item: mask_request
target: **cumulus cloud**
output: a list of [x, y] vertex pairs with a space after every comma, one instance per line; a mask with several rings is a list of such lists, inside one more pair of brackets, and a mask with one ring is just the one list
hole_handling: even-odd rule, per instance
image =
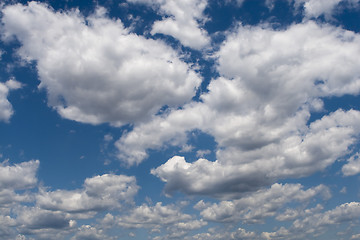
[[288, 203], [296, 201], [299, 202], [306, 202], [320, 194], [327, 200], [330, 196], [329, 190], [325, 185], [320, 185], [316, 187], [303, 190], [303, 186], [299, 184], [274, 184], [268, 189], [263, 189], [237, 200], [229, 201], [223, 201], [210, 205], [206, 204], [202, 202], [198, 203], [197, 208], [201, 209], [201, 215], [206, 221], [229, 222], [258, 223], [263, 222], [266, 217], [275, 216], [278, 210]]
[[29, 231], [36, 229], [61, 229], [65, 228], [70, 227], [70, 221], [63, 212], [56, 212], [42, 209], [38, 207], [24, 207], [17, 208], [17, 219], [16, 217], [17, 222], [20, 226], [18, 227], [25, 229], [29, 229]]
[[153, 206], [149, 206], [144, 204], [131, 210], [131, 213], [128, 215], [119, 217], [116, 221], [119, 226], [130, 228], [143, 228], [141, 227], [150, 228], [160, 228], [164, 225], [168, 225], [177, 223], [183, 221], [187, 221], [193, 219], [190, 215], [182, 213], [179, 208], [173, 205], [163, 205], [160, 201]]
[[37, 180], [36, 175], [40, 162], [41, 161], [35, 160], [31, 160], [33, 161], [19, 163], [17, 164], [11, 165], [7, 162], [0, 163], [0, 188], [3, 190], [9, 189], [12, 190], [21, 190], [35, 187]]
[[[356, 153], [356, 154], [350, 157], [348, 161], [342, 168], [342, 172], [344, 175], [345, 176], [350, 176], [355, 175], [359, 173], [360, 173], [360, 164], [359, 153]], [[345, 191], [346, 193], [346, 189], [345, 187]]]
[[295, 1], [295, 5], [299, 6], [303, 6], [304, 8], [305, 13], [304, 14], [306, 18], [316, 18], [322, 15], [324, 15], [326, 19], [331, 19], [332, 16], [337, 6], [341, 3], [352, 6], [360, 4], [358, 0], [293, 0]]
[[12, 227], [16, 226], [16, 220], [9, 216], [5, 216], [0, 214], [0, 237], [7, 239], [11, 237], [14, 233], [14, 231]]
[[324, 169], [334, 163], [338, 158], [347, 154], [350, 146], [355, 143], [357, 134], [360, 129], [360, 112], [353, 110], [346, 112], [339, 110], [338, 111], [312, 123], [306, 131], [293, 135], [289, 134], [286, 138], [264, 146], [246, 151], [232, 147], [224, 150], [219, 150], [217, 154], [219, 159], [214, 162], [204, 159], [200, 159], [192, 163], [186, 162], [184, 157], [176, 156], [170, 159], [165, 163], [155, 169], [151, 169], [151, 173], [159, 177], [162, 181], [166, 182], [165, 191], [169, 193], [178, 190], [188, 194], [197, 194], [208, 195], [218, 197], [233, 197], [242, 193], [255, 190], [262, 186], [269, 184], [277, 179], [289, 177], [298, 177], [305, 176]]
[[87, 213], [93, 211], [99, 211], [120, 208], [123, 203], [131, 203], [135, 194], [136, 194], [139, 188], [134, 177], [132, 177], [121, 175], [106, 174], [85, 179], [84, 189], [70, 190], [64, 190], [48, 191], [41, 189], [39, 194], [36, 197], [37, 203], [41, 208], [56, 211], [61, 211], [73, 213], [80, 213], [82, 212]]
[[78, 227], [78, 231], [75, 236], [72, 237], [71, 240], [101, 240], [114, 239], [109, 237], [100, 229], [100, 230], [95, 228], [95, 227], [88, 225], [82, 225], [79, 229]]
[[266, 239], [302, 239], [315, 236], [323, 233], [333, 226], [343, 224], [347, 224], [348, 226], [358, 220], [360, 213], [360, 202], [351, 202], [349, 203], [345, 203], [338, 206], [333, 209], [323, 212], [314, 211], [310, 211], [301, 218], [296, 219], [293, 223], [288, 229], [281, 227], [278, 231], [272, 232], [266, 232], [262, 233], [262, 237]]
[[25, 203], [30, 203], [34, 201], [34, 197], [30, 192], [26, 191], [25, 192], [22, 190], [29, 190], [37, 186], [37, 180], [36, 176], [39, 165], [39, 160], [34, 160], [32, 161], [24, 162], [10, 165], [8, 161], [0, 163], [0, 239], [12, 239], [16, 233], [15, 228], [19, 226], [18, 218], [13, 217], [14, 209]]
[[[229, 34], [216, 55], [220, 77], [210, 82], [207, 93], [201, 95], [201, 102], [191, 102], [179, 110], [173, 110], [163, 115], [154, 117], [151, 122], [137, 125], [134, 129], [121, 137], [116, 144], [120, 152], [119, 157], [131, 164], [138, 163], [147, 157], [147, 149], [158, 149], [166, 145], [181, 146], [187, 143], [187, 134], [196, 128], [214, 137], [218, 146], [217, 161], [213, 162], [204, 159], [188, 162], [180, 156], [175, 156], [151, 172], [166, 182], [166, 192], [179, 190], [189, 194], [201, 194], [217, 196], [256, 190], [281, 178], [306, 176], [315, 172], [323, 170], [350, 151], [358, 136], [360, 113], [354, 110], [345, 111], [339, 110], [323, 117], [315, 122], [308, 124], [311, 114], [316, 111], [324, 111], [322, 97], [341, 96], [345, 94], [358, 94], [360, 90], [360, 71], [357, 55], [360, 51], [360, 38], [358, 34], [328, 25], [319, 25], [310, 21], [305, 23], [295, 24], [284, 30], [274, 30], [267, 26], [259, 27], [239, 26], [236, 31]], [[340, 51], [334, 52], [334, 47]]]
[[186, 0], [182, 1], [170, 0], [155, 0], [151, 1], [143, 0], [127, 0], [127, 2], [148, 4], [157, 9], [160, 14], [166, 16], [162, 20], [156, 21], [152, 27], [151, 33], [153, 34], [160, 33], [171, 36], [179, 40], [184, 45], [196, 49], [201, 49], [205, 47], [210, 43], [210, 39], [206, 31], [201, 26], [207, 20], [203, 13], [207, 5], [207, 0]]
[[20, 83], [13, 79], [11, 79], [4, 83], [1, 83], [0, 81], [0, 121], [10, 122], [9, 121], [10, 119], [14, 112], [14, 111], [11, 104], [8, 100], [7, 98], [10, 91], [11, 90], [13, 90], [21, 88], [21, 83]]
[[204, 233], [200, 233], [195, 235], [187, 239], [206, 240], [220, 240], [225, 239], [238, 240], [242, 239], [243, 240], [250, 239], [254, 240], [255, 239], [259, 239], [259, 238], [255, 232], [244, 230], [246, 229], [240, 228], [239, 228], [234, 231], [229, 231], [222, 229], [215, 229], [211, 228], [208, 232]]
[[[39, 187], [37, 183], [36, 173], [39, 166], [39, 160], [10, 165], [7, 161], [0, 164], [0, 232], [0, 239], [12, 239], [19, 233], [27, 235], [34, 235], [38, 239], [64, 239], [66, 235], [75, 234], [72, 239], [92, 239], [91, 236], [99, 238], [96, 239], [108, 239], [103, 231], [86, 225], [80, 227], [76, 231], [77, 219], [94, 219], [97, 213], [115, 210], [125, 209], [125, 206], [129, 207], [133, 207], [133, 198], [137, 193], [139, 188], [134, 177], [122, 175], [108, 174], [100, 175], [85, 179], [82, 189], [70, 190], [60, 190], [50, 191], [41, 186]], [[38, 191], [29, 191], [33, 188], [38, 188]]]
[[39, 87], [47, 90], [48, 96], [48, 103], [63, 117], [81, 122], [96, 124], [107, 122], [116, 125], [143, 121], [159, 111], [164, 105], [172, 107], [180, 106], [191, 99], [201, 81], [198, 75], [191, 69], [189, 65], [180, 60], [178, 53], [160, 41], [153, 40], [131, 33], [123, 25], [120, 20], [113, 20], [106, 17], [104, 9], [100, 8], [92, 15], [85, 18], [76, 10], [59, 12], [55, 12], [44, 4], [35, 2], [31, 2], [26, 5], [19, 4], [6, 6], [2, 10], [3, 15], [2, 19], [4, 34], [3, 38], [9, 42], [14, 35], [22, 44], [18, 52], [23, 59], [29, 61], [36, 60], [40, 82]]
[[[108, 225], [109, 219], [113, 222], [119, 226], [127, 228], [145, 228], [149, 229], [152, 235], [158, 235], [153, 239], [174, 239], [183, 238], [191, 231], [199, 229], [207, 225], [206, 221], [194, 219], [194, 217], [181, 211], [181, 203], [178, 205], [171, 204], [169, 205], [163, 205], [161, 201], [152, 206], [147, 204], [142, 204], [142, 205], [130, 210], [129, 214], [118, 216], [119, 217], [106, 216], [104, 220]], [[162, 231], [167, 233], [163, 236], [159, 235]]]

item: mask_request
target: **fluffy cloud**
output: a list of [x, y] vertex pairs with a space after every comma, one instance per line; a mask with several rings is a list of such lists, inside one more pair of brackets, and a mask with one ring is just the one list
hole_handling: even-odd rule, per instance
[[255, 232], [247, 231], [243, 228], [239, 228], [235, 231], [231, 232], [232, 231], [227, 231], [223, 229], [222, 230], [218, 229], [214, 229], [212, 227], [207, 233], [203, 233], [197, 234], [187, 239], [206, 240], [216, 240], [229, 239], [234, 240], [259, 239], [256, 233]]
[[139, 187], [136, 184], [135, 178], [121, 175], [105, 174], [106, 175], [97, 176], [90, 178], [86, 178], [83, 189], [69, 191], [65, 190], [59, 190], [48, 192], [42, 189], [36, 197], [38, 206], [44, 209], [55, 211], [61, 211], [73, 213], [80, 213], [82, 212], [87, 213], [93, 211], [107, 210], [121, 207], [121, 203], [131, 203], [134, 196], [137, 192]]
[[298, 6], [303, 4], [304, 9], [306, 18], [316, 18], [322, 15], [324, 15], [327, 19], [331, 18], [331, 17], [337, 6], [341, 3], [349, 4], [350, 6], [356, 4], [360, 3], [359, 2], [358, 0], [294, 0], [296, 5]]
[[143, 0], [127, 0], [127, 2], [149, 4], [159, 11], [160, 14], [169, 17], [165, 17], [161, 20], [154, 23], [151, 33], [153, 34], [160, 33], [172, 36], [180, 41], [184, 45], [196, 49], [202, 49], [210, 43], [210, 39], [205, 30], [201, 28], [202, 23], [206, 20], [206, 17], [202, 14], [207, 5], [207, 0], [186, 0], [182, 1], [170, 0], [155, 0], [151, 1]]
[[21, 228], [25, 231], [30, 231], [38, 229], [61, 229], [66, 228], [71, 226], [71, 223], [64, 213], [45, 210], [38, 207], [22, 207], [16, 210], [18, 215], [16, 219], [19, 226]]
[[312, 211], [305, 213], [303, 218], [296, 219], [293, 223], [289, 229], [282, 227], [276, 232], [266, 232], [262, 233], [262, 237], [266, 239], [302, 239], [315, 236], [316, 235], [321, 234], [329, 230], [329, 227], [346, 223], [348, 227], [353, 222], [357, 221], [360, 215], [360, 202], [351, 202], [349, 203], [342, 204], [333, 209], [324, 212]]
[[[347, 165], [346, 163], [342, 168], [342, 173], [346, 176], [350, 176], [355, 175], [359, 173], [360, 173], [360, 164], [359, 153], [356, 153], [356, 154], [349, 158]], [[346, 193], [346, 188], [345, 191]]]
[[96, 228], [89, 225], [82, 225], [78, 230], [78, 231], [75, 236], [70, 239], [73, 240], [97, 240], [114, 239], [105, 235], [103, 231], [101, 230], [96, 229]]
[[39, 160], [35, 160], [26, 162], [10, 165], [7, 161], [0, 163], [0, 239], [13, 239], [14, 234], [16, 234], [15, 227], [19, 226], [18, 219], [14, 218], [13, 213], [14, 208], [18, 206], [20, 202], [21, 203], [28, 202], [32, 202], [34, 199], [31, 193], [26, 191], [19, 193], [19, 191], [26, 190], [36, 187], [37, 181], [36, 175], [39, 165]]
[[92, 227], [82, 226], [76, 232], [76, 219], [93, 219], [98, 212], [124, 209], [124, 206], [133, 206], [133, 199], [139, 188], [136, 183], [136, 178], [122, 175], [108, 174], [100, 175], [85, 179], [83, 188], [74, 190], [62, 190], [48, 191], [43, 187], [39, 187], [39, 191], [26, 191], [18, 194], [18, 191], [37, 187], [37, 182], [36, 173], [40, 162], [36, 160], [12, 165], [5, 162], [0, 165], [0, 208], [1, 212], [0, 217], [0, 238], [5, 239], [13, 239], [17, 233], [36, 236], [36, 239], [64, 239], [66, 235], [75, 234], [73, 239], [90, 239], [91, 236], [101, 239], [107, 239], [103, 232]]
[[41, 82], [39, 87], [47, 89], [49, 105], [56, 109], [62, 117], [82, 122], [95, 124], [107, 122], [117, 125], [141, 121], [156, 113], [165, 105], [172, 107], [181, 105], [191, 99], [201, 81], [196, 73], [190, 69], [190, 66], [180, 60], [178, 53], [160, 41], [151, 40], [129, 32], [123, 25], [120, 20], [112, 20], [106, 17], [104, 9], [99, 9], [91, 16], [84, 18], [77, 10], [60, 12], [55, 12], [44, 4], [31, 2], [26, 5], [17, 4], [5, 7], [2, 11], [3, 15], [2, 19], [5, 40], [9, 40], [13, 35], [22, 43], [19, 53], [22, 58], [28, 61], [36, 60], [39, 77]]
[[33, 161], [19, 163], [17, 164], [11, 165], [6, 162], [0, 163], [0, 188], [3, 190], [9, 189], [14, 190], [19, 190], [31, 188], [35, 186], [37, 182], [36, 174], [40, 163], [38, 160], [31, 160]]
[[[168, 205], [164, 205], [160, 202], [159, 202], [152, 206], [145, 204], [142, 205], [130, 210], [129, 214], [116, 217], [110, 216], [106, 216], [103, 221], [107, 225], [112, 222], [121, 227], [130, 228], [144, 228], [151, 229], [150, 234], [153, 235], [157, 235], [152, 239], [173, 239], [184, 238], [190, 231], [195, 230], [207, 225], [206, 221], [194, 219], [191, 215], [183, 213], [181, 210], [182, 202], [178, 206], [173, 204]], [[166, 232], [166, 234], [161, 236], [161, 232]]]
[[0, 237], [3, 239], [10, 239], [13, 234], [14, 234], [14, 229], [13, 231], [12, 227], [16, 226], [16, 220], [10, 217], [11, 216], [6, 216], [0, 215]]
[[303, 190], [303, 186], [299, 184], [287, 184], [283, 185], [279, 184], [273, 184], [271, 188], [258, 191], [240, 199], [231, 201], [222, 201], [219, 203], [209, 205], [201, 201], [195, 207], [201, 211], [201, 215], [205, 220], [223, 222], [236, 222], [240, 221], [244, 223], [254, 223], [263, 222], [266, 217], [274, 216], [280, 208], [281, 208], [287, 203], [294, 202], [292, 201], [304, 202], [308, 201], [321, 193], [326, 200], [330, 195], [328, 188], [322, 185], [305, 190]]
[[13, 79], [11, 79], [4, 83], [1, 83], [0, 81], [0, 121], [3, 121], [8, 122], [13, 114], [14, 112], [11, 104], [8, 100], [7, 98], [10, 90], [13, 90], [21, 88], [21, 84], [15, 80]]
[[115, 143], [120, 151], [119, 157], [131, 164], [138, 163], [147, 157], [147, 149], [157, 149], [167, 144], [171, 146], [181, 146], [186, 144], [188, 132], [198, 129], [214, 137], [218, 145], [217, 161], [211, 162], [205, 159], [187, 162], [182, 157], [176, 156], [151, 172], [164, 180], [168, 192], [179, 190], [189, 194], [204, 194], [218, 197], [250, 191], [272, 183], [280, 178], [305, 176], [324, 169], [348, 153], [358, 137], [360, 114], [354, 110], [346, 111], [338, 110], [308, 125], [312, 112], [324, 111], [322, 98], [341, 96], [345, 94], [358, 94], [360, 90], [360, 68], [357, 56], [360, 52], [360, 38], [358, 34], [328, 25], [319, 25], [311, 21], [295, 25], [283, 30], [274, 30], [267, 26], [258, 27], [239, 26], [236, 31], [229, 34], [216, 55], [220, 77], [212, 81], [208, 87], [209, 92], [203, 94], [200, 102], [192, 102], [177, 110], [153, 118], [151, 122], [138, 125]]
[[161, 202], [157, 202], [155, 206], [149, 206], [145, 204], [133, 209], [129, 216], [123, 216], [119, 217], [116, 221], [119, 226], [130, 228], [143, 228], [141, 227], [150, 228], [160, 228], [165, 225], [168, 225], [178, 223], [178, 222], [191, 220], [192, 217], [190, 215], [181, 213], [180, 209], [173, 205], [163, 206]]
[[192, 163], [186, 162], [183, 157], [176, 156], [167, 161], [166, 163], [151, 171], [151, 173], [159, 177], [162, 181], [166, 182], [165, 190], [169, 193], [179, 190], [188, 194], [196, 194], [209, 195], [217, 197], [233, 197], [242, 193], [254, 190], [262, 186], [269, 184], [279, 178], [306, 176], [317, 171], [322, 170], [334, 163], [338, 158], [347, 154], [350, 146], [356, 141], [356, 137], [360, 129], [360, 112], [352, 110], [347, 112], [340, 110], [332, 114], [314, 122], [310, 126], [307, 130], [294, 136], [290, 134], [282, 139], [270, 144], [253, 149], [245, 150], [229, 147], [224, 150], [218, 151], [218, 160], [214, 162], [209, 161], [205, 159], [200, 159]]

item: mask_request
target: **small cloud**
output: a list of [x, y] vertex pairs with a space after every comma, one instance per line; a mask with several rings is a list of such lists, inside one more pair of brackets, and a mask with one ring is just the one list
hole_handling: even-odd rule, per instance
[[107, 142], [109, 142], [113, 140], [113, 136], [110, 134], [106, 134], [104, 137], [104, 141]]
[[10, 78], [5, 84], [9, 89], [14, 90], [19, 89], [23, 86], [22, 85], [20, 82], [16, 81], [14, 77]]
[[205, 150], [198, 150], [196, 153], [196, 157], [200, 157], [201, 158], [205, 156], [206, 155], [210, 154], [211, 152], [211, 150], [207, 149]]
[[354, 234], [356, 235], [352, 235], [351, 238], [352, 239], [360, 239], [360, 234]]
[[183, 145], [180, 151], [180, 152], [184, 152], [182, 153], [186, 152], [190, 152], [195, 148], [191, 145], [184, 144], [186, 145]]

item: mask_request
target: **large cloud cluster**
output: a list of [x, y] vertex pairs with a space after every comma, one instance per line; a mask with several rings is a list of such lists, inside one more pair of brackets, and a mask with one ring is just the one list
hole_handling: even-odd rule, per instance
[[138, 125], [133, 131], [126, 134], [116, 143], [120, 152], [119, 157], [130, 164], [138, 163], [147, 157], [147, 149], [157, 149], [165, 144], [182, 146], [187, 142], [187, 132], [198, 129], [214, 137], [218, 145], [217, 161], [212, 162], [202, 158], [190, 164], [184, 158], [176, 156], [151, 172], [166, 182], [166, 191], [180, 190], [189, 194], [202, 194], [216, 196], [250, 191], [282, 178], [305, 176], [328, 167], [340, 157], [346, 155], [358, 137], [360, 114], [357, 110], [338, 110], [310, 124], [308, 122], [312, 113], [325, 111], [322, 98], [341, 96], [345, 94], [358, 94], [360, 90], [360, 70], [357, 55], [360, 51], [360, 38], [358, 34], [328, 25], [319, 25], [311, 21], [306, 23], [296, 24], [284, 30], [273, 30], [270, 26], [254, 27], [239, 26], [235, 32], [229, 34], [216, 55], [220, 77], [212, 81], [208, 86], [209, 92], [202, 95], [201, 102], [187, 104], [181, 110], [174, 110], [167, 115], [157, 116], [151, 122]]
[[156, 113], [164, 106], [176, 107], [180, 106], [192, 98], [201, 79], [189, 66], [181, 60], [178, 53], [160, 41], [151, 40], [139, 35], [130, 33], [123, 25], [120, 20], [112, 20], [106, 17], [104, 8], [100, 8], [92, 15], [85, 18], [76, 10], [61, 13], [55, 12], [46, 5], [35, 2], [31, 2], [26, 5], [19, 4], [8, 6], [3, 9], [4, 39], [10, 39], [14, 36], [23, 44], [18, 53], [27, 61], [36, 60], [41, 83], [39, 87], [47, 89], [49, 105], [56, 109], [63, 117], [81, 122], [96, 124], [107, 122], [117, 125], [142, 121]]
[[[168, 159], [154, 166], [150, 173], [165, 183], [165, 196], [184, 196], [179, 191], [190, 196], [187, 201], [178, 201], [174, 204], [148, 201], [139, 204], [136, 197], [140, 189], [135, 177], [110, 173], [87, 178], [81, 187], [74, 189], [52, 189], [40, 184], [36, 176], [40, 162], [36, 160], [14, 164], [4, 161], [0, 166], [0, 239], [23, 239], [30, 234], [38, 239], [116, 239], [111, 234], [120, 228], [132, 238], [136, 235], [133, 230], [146, 228], [151, 239], [305, 239], [324, 232], [334, 225], [353, 223], [360, 217], [360, 204], [356, 202], [341, 203], [325, 210], [323, 205], [332, 195], [329, 187], [323, 184], [311, 186], [293, 183], [285, 183], [288, 178], [297, 179], [327, 169], [340, 159], [346, 159], [341, 169], [343, 176], [353, 176], [360, 172], [359, 152], [355, 149], [359, 141], [360, 125], [360, 111], [352, 109], [328, 111], [324, 99], [360, 94], [360, 34], [327, 24], [309, 20], [324, 16], [325, 21], [331, 18], [336, 6], [358, 4], [358, 1], [346, 0], [319, 1], [309, 0], [288, 1], [297, 9], [304, 8], [304, 20], [280, 29], [265, 23], [255, 26], [246, 26], [236, 22], [224, 35], [224, 41], [215, 48], [212, 57], [217, 73], [197, 100], [192, 100], [201, 81], [197, 68], [184, 61], [185, 55], [167, 45], [157, 33], [169, 35], [179, 40], [182, 45], [199, 51], [190, 54], [199, 54], [211, 44], [211, 37], [203, 28], [207, 18], [205, 14], [208, 1], [142, 0], [129, 0], [121, 5], [148, 4], [162, 19], [151, 23], [151, 36], [134, 34], [117, 19], [108, 18], [105, 8], [97, 7], [95, 12], [86, 17], [77, 10], [56, 11], [44, 3], [32, 2], [26, 4], [2, 5], [2, 41], [17, 39], [20, 45], [17, 53], [23, 60], [36, 63], [41, 87], [47, 91], [48, 105], [65, 118], [89, 124], [109, 123], [115, 126], [132, 124], [115, 143], [118, 158], [128, 166], [137, 165], [149, 157], [150, 150], [172, 147], [181, 150]], [[0, 84], [0, 121], [8, 122], [14, 111], [8, 99], [9, 92], [23, 85], [12, 79]], [[201, 132], [215, 139], [216, 149], [206, 150], [195, 147], [188, 137]], [[270, 218], [287, 226], [263, 232], [245, 228], [251, 224], [263, 223]], [[240, 8], [244, 1], [225, 1]], [[205, 159], [213, 151], [216, 155], [216, 160]], [[105, 136], [108, 145], [112, 139], [110, 134]], [[267, 0], [263, 4], [273, 5], [274, 1]], [[356, 239], [360, 235], [355, 233], [351, 238]], [[194, 153], [180, 156], [185, 151]]]

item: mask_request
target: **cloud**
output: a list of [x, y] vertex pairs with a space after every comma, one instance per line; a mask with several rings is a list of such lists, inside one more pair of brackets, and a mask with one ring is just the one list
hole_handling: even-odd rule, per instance
[[231, 147], [217, 152], [218, 160], [214, 162], [204, 159], [200, 159], [192, 163], [186, 162], [184, 158], [179, 156], [175, 156], [162, 165], [156, 168], [151, 170], [151, 173], [159, 177], [162, 181], [166, 182], [165, 191], [170, 194], [174, 191], [178, 190], [191, 195], [195, 194], [208, 195], [216, 197], [233, 197], [249, 191], [253, 191], [261, 187], [269, 184], [278, 179], [290, 177], [300, 177], [309, 175], [317, 171], [321, 171], [336, 161], [339, 157], [344, 156], [348, 153], [348, 148], [354, 143], [360, 127], [360, 112], [353, 110], [346, 112], [339, 110], [332, 114], [314, 122], [303, 132], [298, 135], [291, 135], [291, 133], [283, 139], [277, 142], [253, 149], [247, 150], [238, 149]]
[[[360, 164], [359, 153], [356, 153], [348, 159], [348, 163], [345, 164], [342, 168], [342, 172], [344, 176], [350, 176], [355, 175], [359, 173], [360, 173]], [[346, 193], [346, 190], [345, 191]]]
[[20, 190], [32, 188], [36, 186], [37, 182], [36, 174], [40, 163], [38, 160], [31, 160], [33, 161], [18, 163], [19, 164], [10, 165], [6, 162], [0, 163], [0, 188], [3, 190]]
[[356, 202], [351, 202], [349, 203], [345, 203], [338, 206], [333, 209], [323, 212], [318, 212], [319, 208], [314, 211], [310, 210], [305, 213], [303, 218], [299, 218], [294, 221], [292, 225], [288, 229], [281, 227], [278, 231], [272, 232], [266, 232], [262, 233], [262, 237], [266, 239], [302, 239], [315, 236], [323, 233], [336, 226], [345, 223], [348, 227], [353, 222], [357, 221], [360, 215], [360, 203]]
[[[73, 239], [91, 239], [90, 236], [104, 236], [98, 239], [112, 239], [105, 236], [101, 230], [94, 230], [93, 228], [81, 227], [76, 232], [76, 220], [80, 220], [87, 219], [91, 221], [95, 220], [96, 214], [100, 212], [116, 211], [125, 209], [134, 205], [133, 198], [137, 194], [139, 187], [136, 183], [135, 177], [122, 175], [108, 174], [100, 175], [85, 179], [83, 188], [72, 190], [60, 190], [50, 191], [42, 186], [38, 186], [38, 181], [36, 175], [40, 162], [36, 160], [11, 165], [7, 162], [0, 163], [0, 208], [1, 212], [0, 217], [0, 238], [9, 239], [13, 239], [16, 234], [34, 235], [38, 239], [64, 239], [66, 235], [75, 234]], [[36, 188], [39, 191], [32, 191]]]
[[39, 87], [47, 90], [48, 96], [48, 104], [58, 111], [62, 117], [81, 122], [95, 124], [107, 122], [117, 126], [123, 124], [143, 121], [159, 111], [164, 106], [175, 107], [180, 106], [189, 101], [194, 95], [201, 81], [198, 75], [193, 71], [189, 65], [181, 61], [178, 53], [160, 41], [153, 40], [131, 33], [123, 25], [120, 20], [113, 20], [106, 17], [104, 9], [100, 8], [92, 15], [86, 18], [81, 15], [78, 10], [55, 12], [44, 4], [35, 2], [31, 2], [26, 5], [19, 4], [6, 6], [2, 11], [3, 15], [2, 19], [4, 35], [4, 39], [9, 41], [14, 35], [22, 44], [18, 52], [23, 59], [29, 61], [36, 60], [39, 77], [41, 82]]
[[10, 122], [9, 121], [14, 112], [11, 104], [8, 100], [7, 98], [10, 90], [15, 90], [21, 88], [21, 84], [15, 80], [13, 79], [11, 79], [4, 83], [1, 83], [0, 81], [0, 121]]
[[265, 218], [275, 216], [278, 210], [282, 208], [285, 204], [296, 201], [299, 202], [306, 202], [320, 194], [327, 200], [330, 196], [329, 190], [325, 185], [320, 185], [316, 187], [303, 190], [303, 186], [299, 184], [274, 184], [268, 189], [263, 189], [236, 200], [230, 201], [223, 201], [210, 205], [202, 203], [198, 204], [197, 207], [201, 211], [201, 215], [206, 221], [229, 222], [240, 222], [249, 224], [250, 223], [259, 223], [263, 222]]
[[359, 1], [357, 0], [294, 0], [296, 6], [300, 7], [299, 6], [303, 5], [304, 9], [304, 14], [307, 19], [320, 17], [320, 16], [324, 15], [326, 19], [331, 19], [332, 16], [337, 9], [338, 5], [342, 3], [352, 6], [354, 5], [358, 5]]
[[12, 227], [16, 226], [16, 220], [10, 217], [11, 216], [6, 216], [0, 215], [0, 237], [5, 238], [10, 238], [14, 233], [14, 231]]
[[73, 240], [97, 240], [114, 239], [105, 235], [103, 231], [101, 230], [96, 229], [96, 228], [89, 225], [82, 225], [78, 230], [78, 231], [75, 236], [70, 239]]
[[29, 190], [36, 187], [38, 181], [36, 177], [37, 171], [39, 167], [40, 162], [37, 160], [31, 160], [33, 161], [24, 162], [10, 165], [8, 161], [0, 163], [0, 233], [0, 238], [5, 239], [12, 239], [16, 232], [15, 228], [19, 225], [18, 219], [14, 217], [14, 209], [22, 204], [26, 203], [30, 203], [34, 201], [34, 198], [31, 192], [22, 190]]
[[147, 156], [147, 149], [159, 149], [165, 146], [181, 146], [187, 143], [187, 134], [194, 130], [199, 130], [213, 137], [217, 144], [216, 161], [212, 162], [205, 159], [188, 162], [180, 156], [175, 156], [151, 172], [166, 182], [165, 190], [169, 193], [178, 190], [188, 194], [198, 194], [223, 197], [255, 190], [273, 183], [278, 179], [290, 177], [302, 177], [323, 170], [348, 153], [358, 137], [360, 113], [355, 110], [337, 110], [310, 124], [308, 122], [313, 112], [324, 111], [322, 98], [342, 96], [346, 94], [357, 95], [360, 90], [360, 68], [357, 56], [360, 52], [360, 38], [358, 34], [328, 25], [319, 25], [310, 21], [305, 23], [295, 24], [284, 30], [275, 30], [268, 26], [240, 26], [233, 32], [229, 33], [216, 55], [220, 77], [211, 81], [208, 87], [208, 92], [201, 95], [201, 102], [192, 102], [177, 110], [173, 110], [159, 116], [155, 116], [151, 122], [137, 125], [134, 129], [121, 137], [116, 143], [119, 152], [119, 158], [131, 165], [143, 161]]
[[205, 29], [201, 27], [206, 20], [206, 18], [203, 13], [207, 5], [207, 0], [199, 0], [191, 1], [187, 0], [183, 1], [165, 0], [155, 0], [151, 1], [143, 0], [126, 0], [131, 3], [140, 3], [147, 4], [151, 6], [164, 16], [162, 20], [155, 21], [152, 27], [151, 34], [161, 33], [162, 34], [169, 35], [177, 39], [185, 46], [200, 50], [210, 44], [210, 39]]
[[86, 213], [120, 208], [125, 203], [131, 203], [135, 194], [136, 194], [139, 188], [134, 177], [131, 177], [122, 175], [104, 174], [104, 175], [92, 177], [85, 180], [83, 189], [71, 190], [65, 190], [47, 191], [41, 188], [39, 193], [36, 197], [37, 205], [44, 209], [55, 211], [62, 211], [72, 213]]
[[70, 221], [66, 217], [64, 213], [45, 210], [37, 207], [22, 207], [16, 211], [18, 211], [17, 220], [18, 224], [20, 224], [20, 228], [33, 229], [61, 229], [65, 228], [70, 227]]
[[210, 154], [211, 152], [211, 150], [207, 149], [205, 150], [198, 150], [196, 153], [196, 157], [201, 157], [201, 158], [205, 156], [206, 155]]
[[350, 239], [360, 239], [360, 234], [355, 234], [353, 235], [352, 235]]
[[131, 210], [130, 215], [124, 216], [119, 217], [116, 221], [119, 226], [130, 228], [160, 228], [165, 225], [169, 225], [178, 223], [178, 222], [191, 220], [192, 218], [190, 215], [181, 213], [179, 208], [173, 205], [163, 206], [161, 202], [157, 202], [154, 206], [149, 206], [144, 204]]
[[[106, 216], [106, 225], [109, 225], [109, 219], [118, 226], [128, 228], [144, 228], [149, 229], [149, 234], [154, 235], [154, 239], [173, 239], [184, 238], [190, 232], [201, 228], [207, 225], [206, 221], [194, 219], [194, 217], [186, 213], [182, 213], [181, 209], [184, 203], [176, 204], [163, 205], [161, 201], [153, 205], [144, 204], [130, 210], [128, 214], [124, 214], [114, 218], [115, 217]], [[166, 234], [160, 236], [161, 232]]]
[[232, 232], [227, 229], [216, 229], [213, 228], [209, 229], [209, 232], [197, 234], [188, 239], [205, 240], [218, 240], [227, 239], [236, 240], [255, 239], [259, 239], [256, 233], [251, 231], [248, 231], [242, 228], [239, 228]]

